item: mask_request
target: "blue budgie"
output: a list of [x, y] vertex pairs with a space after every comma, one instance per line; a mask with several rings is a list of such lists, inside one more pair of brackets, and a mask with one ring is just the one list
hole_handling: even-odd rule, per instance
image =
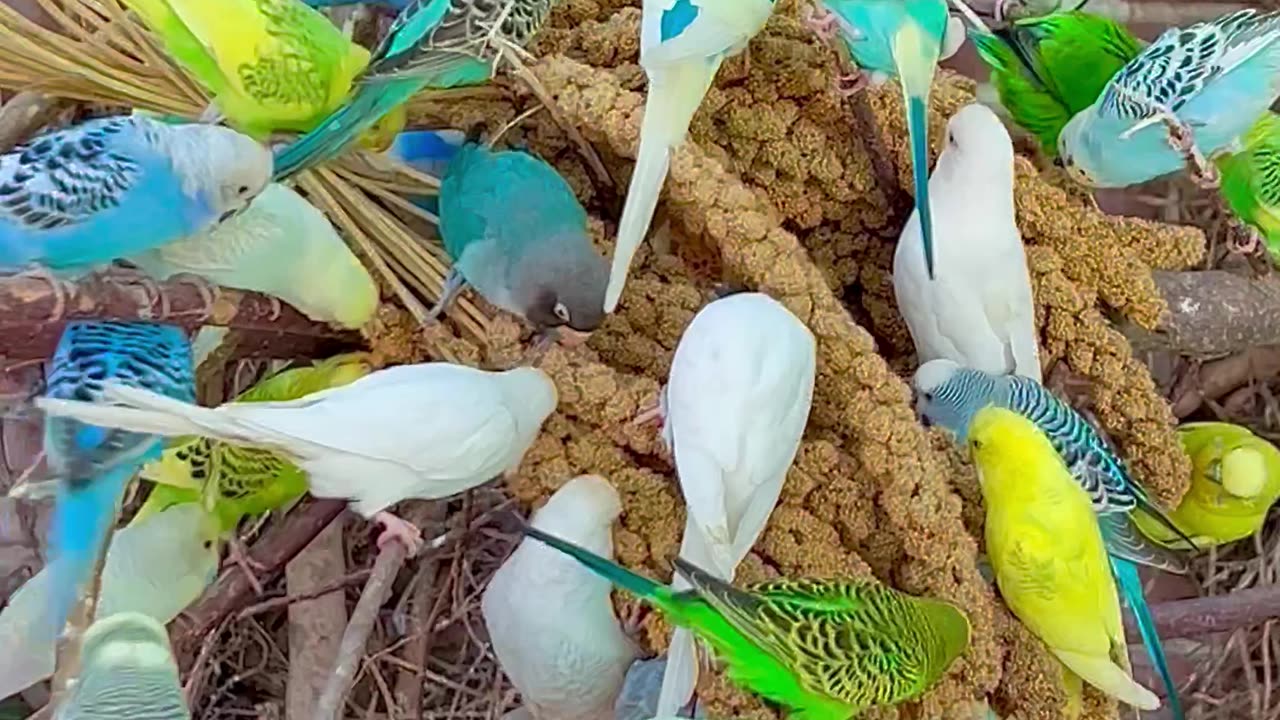
[[745, 49], [749, 41], [763, 28], [774, 9], [774, 0], [643, 0], [639, 59], [649, 81], [637, 158], [619, 225], [603, 312], [613, 313], [622, 295], [631, 262], [649, 228], [669, 166], [672, 151], [684, 141], [689, 125], [723, 61]]
[[92, 120], [38, 137], [0, 157], [0, 269], [19, 269], [32, 263], [67, 272], [80, 272], [199, 232], [243, 209], [269, 182], [272, 164], [271, 152], [248, 137], [227, 128], [201, 124], [171, 125], [141, 116], [124, 116]]
[[1216, 187], [1218, 174], [1207, 158], [1232, 147], [1280, 95], [1280, 12], [1263, 13], [1248, 9], [1182, 29], [1170, 28], [1116, 74], [1091, 106], [1072, 117], [1058, 137], [1058, 151], [1069, 174], [1081, 184], [1104, 188], [1131, 186], [1191, 166], [1192, 178], [1201, 186]]
[[495, 26], [497, 37], [521, 47], [541, 29], [551, 9], [552, 0], [413, 0], [397, 17], [344, 105], [306, 134], [279, 151], [276, 156], [275, 177], [278, 181], [339, 154], [350, 142], [380, 118], [424, 88], [441, 89], [485, 83], [491, 77], [499, 48], [494, 42]]
[[928, 194], [928, 100], [938, 60], [955, 52], [964, 39], [963, 25], [949, 16], [946, 0], [821, 0], [827, 11], [823, 14], [813, 13], [808, 22], [825, 39], [837, 28], [849, 53], [859, 69], [848, 92], [857, 92], [870, 81], [877, 84], [892, 76], [898, 77], [903, 90], [912, 161], [916, 208], [921, 224], [925, 264], [930, 280], [934, 274], [933, 227]]
[[[74, 605], [82, 586], [91, 576], [103, 543], [115, 520], [117, 506], [127, 484], [144, 462], [161, 458], [163, 443], [157, 436], [122, 431], [91, 425], [70, 418], [46, 417], [44, 445], [51, 474], [59, 480], [50, 533], [50, 555], [58, 570], [51, 582], [49, 609], [53, 625], [61, 627]], [[190, 346], [184, 331], [176, 326], [142, 322], [80, 321], [68, 322], [46, 373], [46, 397], [79, 400], [99, 399], [106, 383], [112, 381], [128, 386], [147, 389], [184, 402], [195, 402], [194, 377]]]
[[1111, 562], [1112, 571], [1123, 597], [1134, 614], [1147, 650], [1165, 685], [1174, 718], [1182, 719], [1181, 707], [1156, 628], [1145, 599], [1136, 566], [1140, 564], [1184, 574], [1186, 567], [1180, 558], [1144, 540], [1129, 516], [1133, 508], [1140, 508], [1181, 538], [1189, 549], [1196, 547], [1152, 501], [1143, 487], [1134, 480], [1119, 457], [1084, 417], [1035, 380], [1015, 375], [997, 375], [961, 366], [947, 359], [928, 361], [917, 370], [913, 382], [917, 395], [917, 410], [926, 424], [939, 425], [954, 434], [958, 444], [966, 443], [969, 423], [979, 410], [992, 404], [1014, 411], [1033, 421], [1047, 437], [1091, 499]]
[[603, 319], [602, 302], [608, 277], [605, 261], [592, 244], [587, 232], [587, 215], [566, 181], [548, 163], [526, 152], [511, 150], [494, 152], [481, 143], [469, 142], [455, 154], [441, 183], [439, 202], [439, 229], [445, 247], [453, 262], [442, 298], [432, 311], [433, 316], [443, 310], [466, 284], [470, 284], [490, 303], [523, 317], [541, 329], [565, 327], [578, 332], [592, 332]]

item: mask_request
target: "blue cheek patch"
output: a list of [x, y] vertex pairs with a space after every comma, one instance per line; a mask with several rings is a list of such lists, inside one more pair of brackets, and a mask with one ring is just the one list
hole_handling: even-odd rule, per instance
[[660, 23], [660, 40], [665, 42], [677, 36], [696, 20], [701, 10], [689, 0], [678, 0], [671, 8], [663, 11]]

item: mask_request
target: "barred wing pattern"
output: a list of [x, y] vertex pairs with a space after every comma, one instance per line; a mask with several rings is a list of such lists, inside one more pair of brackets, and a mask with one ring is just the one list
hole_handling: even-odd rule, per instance
[[[426, 74], [446, 66], [454, 54], [491, 59], [496, 53], [489, 39], [496, 34], [522, 47], [539, 31], [550, 13], [553, 0], [415, 0], [414, 5], [399, 14], [374, 56], [378, 60], [370, 67], [369, 76], [381, 78]], [[438, 12], [427, 11], [432, 3], [442, 5]], [[411, 24], [425, 25], [422, 29], [410, 28]], [[422, 38], [415, 42], [405, 42], [411, 38]], [[431, 27], [441, 13], [442, 18]]]

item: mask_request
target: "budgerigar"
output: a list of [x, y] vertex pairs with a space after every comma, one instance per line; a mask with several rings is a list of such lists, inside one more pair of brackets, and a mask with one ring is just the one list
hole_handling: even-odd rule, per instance
[[81, 646], [79, 668], [76, 679], [53, 715], [54, 720], [116, 720], [126, 718], [141, 720], [188, 720], [191, 716], [187, 707], [177, 667], [164, 626], [147, 616], [139, 613], [120, 613], [95, 621], [86, 632]]
[[414, 0], [303, 0], [308, 6], [314, 8], [344, 6], [346, 5], [361, 4], [371, 5], [384, 7], [399, 11], [404, 9]]
[[46, 414], [169, 436], [199, 435], [236, 444], [275, 450], [307, 472], [311, 495], [349, 500], [352, 510], [385, 526], [378, 545], [399, 539], [415, 554], [422, 542], [417, 528], [386, 510], [393, 504], [409, 498], [436, 499], [459, 493], [515, 469], [559, 400], [553, 383], [543, 371], [525, 366], [497, 373], [441, 362], [398, 366], [379, 370], [344, 386], [325, 390], [294, 401], [266, 403], [231, 403], [207, 409], [138, 389], [108, 383], [99, 403], [37, 398], [37, 404]]
[[[637, 649], [620, 627], [611, 600], [611, 583], [563, 554], [533, 539], [525, 539], [492, 577], [482, 597], [481, 610], [496, 657], [534, 720], [612, 720], [614, 704]], [[578, 543], [603, 557], [613, 556], [612, 524], [623, 509], [617, 492], [607, 480], [596, 476], [581, 476], [567, 481], [530, 520], [538, 528]]]
[[314, 320], [354, 328], [362, 327], [373, 315], [378, 305], [378, 289], [369, 273], [336, 232], [325, 215], [290, 188], [273, 182], [240, 214], [207, 231], [128, 258], [148, 274], [161, 281], [182, 272], [197, 275], [222, 286], [265, 293], [280, 298]]
[[[1177, 508], [1169, 513], [1169, 519], [1202, 548], [1222, 544], [1251, 536], [1262, 527], [1272, 506], [1280, 497], [1280, 449], [1243, 426], [1219, 422], [1200, 422], [1182, 424], [1177, 430], [1183, 449], [1193, 461], [1193, 473], [1190, 487]], [[1149, 515], [1139, 511], [1134, 514], [1134, 523], [1147, 538], [1162, 545], [1177, 547], [1181, 544], [1177, 536]]]
[[1089, 496], [1075, 479], [1047, 436], [1032, 421], [1011, 410], [989, 405], [975, 413], [966, 435], [978, 474], [986, 510], [985, 537], [988, 556], [1004, 601], [1014, 613], [1070, 671], [1103, 692], [1141, 710], [1153, 710], [1161, 706], [1158, 697], [1134, 681], [1130, 673], [1119, 599], [1108, 566], [1108, 557]]
[[[712, 302], [697, 313], [680, 339], [658, 409], [643, 413], [641, 417], [662, 416], [664, 441], [673, 455], [688, 513], [679, 555], [723, 580], [732, 580], [737, 567], [755, 543], [775, 505], [806, 426], [812, 398], [816, 365], [816, 343], [807, 327], [778, 302], [760, 293], [737, 293]], [[677, 628], [672, 638], [656, 715], [676, 715], [693, 694], [699, 669], [693, 633]], [[679, 591], [689, 586], [679, 575], [672, 586]]]
[[763, 28], [774, 8], [775, 0], [642, 0], [640, 63], [648, 78], [648, 89], [635, 165], [619, 225], [603, 307], [605, 313], [613, 313], [620, 300], [632, 260], [649, 228], [669, 167], [672, 151], [684, 142], [690, 124], [724, 59], [742, 52], [753, 37]]
[[925, 423], [938, 425], [953, 433], [959, 443], [967, 442], [968, 429], [978, 411], [989, 404], [1008, 409], [1029, 419], [1047, 436], [1093, 504], [1111, 562], [1112, 572], [1123, 596], [1135, 616], [1143, 641], [1164, 683], [1174, 717], [1182, 718], [1182, 711], [1159, 638], [1144, 595], [1137, 564], [1178, 572], [1186, 572], [1184, 560], [1143, 540], [1131, 521], [1130, 512], [1138, 507], [1160, 520], [1171, 531], [1178, 532], [1175, 525], [1131, 476], [1123, 462], [1085, 418], [1039, 383], [1016, 375], [998, 375], [960, 366], [949, 360], [934, 360], [919, 367], [914, 378], [918, 411]]
[[[837, 29], [850, 56], [858, 68], [856, 78], [879, 83], [892, 76], [898, 77], [903, 90], [913, 170], [916, 209], [922, 229], [923, 257], [928, 276], [932, 280], [935, 268], [933, 236], [934, 232], [928, 184], [929, 157], [928, 124], [929, 95], [938, 60], [955, 52], [963, 41], [963, 25], [949, 16], [946, 0], [820, 0], [826, 11], [812, 18], [810, 22], [824, 39]], [[855, 92], [866, 83], [858, 81], [849, 92]]]
[[678, 557], [673, 565], [693, 588], [679, 592], [634, 573], [590, 551], [535, 528], [526, 528], [526, 533], [567, 554], [661, 612], [669, 623], [692, 630], [727, 666], [728, 677], [739, 686], [787, 708], [803, 720], [846, 720], [869, 707], [891, 705], [921, 696], [945, 673], [951, 662], [968, 648], [970, 633], [968, 618], [955, 605], [939, 600], [909, 596], [870, 579], [846, 580], [777, 579], [740, 590]]
[[306, 134], [276, 153], [275, 179], [282, 180], [309, 166], [334, 158], [362, 131], [424, 88], [439, 89], [481, 84], [490, 80], [500, 47], [495, 38], [522, 47], [535, 36], [547, 19], [554, 0], [413, 0], [398, 16], [374, 54], [368, 68], [342, 106]]
[[607, 266], [588, 235], [586, 214], [567, 182], [548, 163], [526, 152], [512, 150], [495, 152], [473, 141], [460, 149], [450, 162], [441, 184], [439, 199], [439, 230], [446, 250], [453, 261], [443, 295], [431, 312], [434, 316], [448, 306], [465, 285], [471, 285], [490, 303], [524, 318], [540, 329], [565, 327], [576, 332], [592, 332], [603, 319], [601, 305], [608, 276]]
[[[88, 424], [76, 419], [49, 416], [44, 423], [44, 447], [51, 476], [57, 478], [56, 500], [49, 534], [50, 556], [56, 564], [49, 608], [51, 623], [60, 630], [92, 572], [105, 540], [116, 519], [117, 507], [127, 485], [143, 462], [160, 456], [163, 442], [152, 434], [124, 431]], [[195, 402], [194, 378], [189, 341], [181, 328], [157, 323], [109, 321], [75, 321], [67, 324], [46, 372], [46, 399], [99, 400], [110, 383], [140, 391], [144, 389], [172, 402]]]
[[[140, 612], [166, 624], [197, 599], [216, 576], [219, 563], [217, 520], [198, 503], [177, 505], [115, 532], [107, 550], [96, 617], [101, 618], [120, 612]], [[0, 616], [0, 694], [4, 698], [50, 676], [55, 670], [55, 645], [61, 628], [39, 621], [51, 601], [56, 576], [60, 571], [58, 559], [53, 561], [14, 592]]]
[[46, 133], [0, 157], [0, 269], [18, 269], [33, 263], [68, 272], [80, 272], [197, 233], [243, 209], [269, 182], [272, 160], [269, 151], [246, 136], [226, 128], [199, 124], [170, 125], [138, 115], [90, 120], [66, 129]]
[[909, 328], [920, 363], [942, 358], [993, 373], [1013, 373], [1039, 381], [1041, 376], [1033, 299], [1023, 245], [1016, 222], [1013, 192], [1014, 151], [1006, 129], [990, 109], [975, 103], [964, 107], [949, 120], [947, 139], [929, 181], [935, 218], [939, 221], [934, 246], [941, 261], [937, 277], [931, 280], [924, 261], [917, 249], [921, 228], [918, 214], [913, 213], [904, 228], [894, 254], [893, 281], [898, 307]]
[[1215, 169], [1206, 161], [1246, 132], [1280, 94], [1280, 13], [1246, 9], [1185, 28], [1170, 28], [1109, 80], [1102, 95], [1088, 108], [1072, 117], [1059, 136], [1058, 149], [1068, 172], [1079, 182], [1094, 187], [1122, 187], [1140, 183], [1191, 166], [1193, 180], [1210, 187], [1218, 182]]
[[[137, 524], [170, 506], [186, 502], [202, 502], [210, 505], [219, 522], [219, 532], [225, 535], [235, 530], [245, 516], [256, 516], [284, 506], [307, 491], [307, 478], [301, 468], [271, 450], [239, 446], [202, 437], [180, 438], [168, 447], [160, 459], [143, 467], [139, 476], [156, 484], [130, 524]], [[368, 356], [362, 352], [331, 357], [310, 366], [288, 369], [265, 378], [238, 396], [235, 402], [275, 402], [295, 400], [329, 388], [347, 385], [372, 371]]]
[[1221, 175], [1221, 195], [1235, 214], [1254, 229], [1253, 236], [1243, 247], [1237, 248], [1243, 252], [1252, 252], [1258, 241], [1264, 242], [1273, 263], [1280, 265], [1280, 115], [1268, 111], [1241, 137], [1233, 151], [1218, 158], [1216, 163]]

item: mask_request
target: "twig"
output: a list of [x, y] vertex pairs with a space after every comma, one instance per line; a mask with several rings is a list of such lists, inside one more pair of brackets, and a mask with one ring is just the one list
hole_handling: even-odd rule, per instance
[[[340, 650], [337, 641], [347, 621], [345, 597], [341, 594], [319, 596], [290, 606], [288, 610], [289, 640], [288, 647], [289, 661], [285, 713], [285, 720], [309, 720], [314, 717], [316, 696], [327, 683], [331, 663]], [[331, 583], [334, 577], [343, 575], [346, 569], [343, 536], [343, 517], [341, 513], [301, 552], [286, 565], [286, 586], [292, 593], [313, 590]]]
[[[1151, 611], [1160, 635], [1165, 638], [1184, 637], [1228, 631], [1238, 628], [1259, 624], [1271, 619], [1280, 617], [1280, 584], [1263, 587], [1240, 590], [1224, 595], [1159, 603], [1151, 606]], [[1124, 620], [1127, 634], [1137, 634], [1137, 628], [1130, 614], [1126, 612]]]
[[29, 138], [37, 130], [50, 122], [57, 114], [62, 105], [60, 100], [36, 92], [24, 91], [9, 99], [0, 109], [0, 152], [7, 152], [17, 144]]
[[[437, 591], [438, 557], [421, 564], [417, 573], [417, 581], [408, 610], [411, 619], [407, 632], [413, 639], [404, 646], [403, 659], [407, 667], [398, 671], [394, 692], [396, 706], [406, 718], [420, 718], [422, 714], [422, 676], [420, 670], [424, 665], [435, 634], [431, 632], [429, 612], [434, 602]], [[434, 525], [444, 521], [446, 507], [444, 503], [433, 503], [429, 510], [428, 521]]]
[[1171, 402], [1174, 415], [1179, 418], [1185, 418], [1200, 408], [1207, 400], [1218, 401], [1254, 378], [1266, 378], [1280, 374], [1280, 347], [1257, 347], [1229, 357], [1205, 363], [1197, 369], [1192, 371], [1192, 376], [1179, 384], [1180, 392], [1176, 392]]
[[1280, 345], [1280, 279], [1274, 275], [1256, 279], [1246, 278], [1221, 270], [1187, 272], [1155, 271], [1152, 276], [1170, 311], [1154, 333], [1124, 322], [1121, 328], [1136, 350], [1170, 350], [1193, 357], [1205, 359], [1219, 358], [1255, 347]]
[[271, 598], [249, 606], [240, 611], [236, 616], [236, 620], [242, 620], [293, 605], [293, 604], [325, 596], [345, 588], [365, 583], [369, 577], [372, 571], [368, 569], [362, 569], [345, 575], [313, 590]]

